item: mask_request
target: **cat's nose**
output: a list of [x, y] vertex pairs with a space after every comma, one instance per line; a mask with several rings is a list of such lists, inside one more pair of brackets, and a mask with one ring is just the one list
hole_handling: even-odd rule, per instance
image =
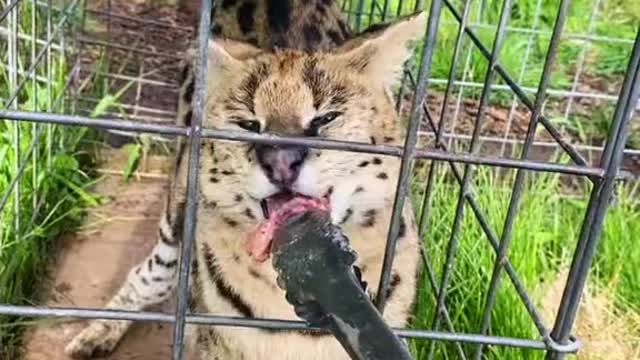
[[255, 149], [258, 161], [267, 177], [272, 183], [280, 188], [289, 190], [298, 178], [302, 166], [308, 155], [309, 151], [307, 147], [293, 146], [257, 145]]

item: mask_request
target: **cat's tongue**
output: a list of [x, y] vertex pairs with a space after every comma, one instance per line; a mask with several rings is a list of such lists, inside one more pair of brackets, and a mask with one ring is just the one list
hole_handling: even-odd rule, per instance
[[257, 261], [262, 262], [268, 259], [271, 251], [272, 240], [275, 230], [281, 226], [290, 218], [294, 216], [310, 210], [315, 210], [330, 211], [328, 199], [313, 198], [297, 194], [285, 193], [280, 193], [266, 199], [263, 205], [263, 209], [268, 218], [262, 221], [253, 232], [250, 233], [246, 244], [246, 248], [249, 254]]

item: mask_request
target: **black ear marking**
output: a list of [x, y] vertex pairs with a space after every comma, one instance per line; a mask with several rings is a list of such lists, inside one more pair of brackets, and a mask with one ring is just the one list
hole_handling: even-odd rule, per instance
[[235, 5], [237, 1], [235, 0], [223, 0], [222, 5], [223, 9], [227, 9]]
[[254, 16], [256, 8], [256, 3], [249, 1], [245, 1], [238, 9], [237, 14], [237, 18], [240, 28], [243, 34], [247, 34], [251, 32], [254, 28]]

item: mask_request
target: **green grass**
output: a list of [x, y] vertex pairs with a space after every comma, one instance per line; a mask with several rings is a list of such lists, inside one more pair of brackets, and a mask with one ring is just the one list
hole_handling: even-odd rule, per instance
[[[615, 96], [623, 77], [632, 48], [632, 41], [638, 32], [640, 21], [640, 3], [636, 0], [608, 0], [602, 2], [594, 24], [594, 35], [605, 38], [591, 42], [578, 38], [565, 36], [561, 41], [552, 75], [550, 89], [571, 91], [581, 52], [585, 49], [585, 62], [580, 81], [583, 86], [577, 89], [592, 93], [606, 93]], [[509, 25], [514, 28], [529, 29], [535, 28], [548, 34], [531, 36], [527, 33], [513, 31], [507, 32], [500, 56], [500, 62], [511, 76], [522, 86], [534, 88], [538, 86], [557, 13], [559, 1], [541, 0], [540, 15], [536, 23], [535, 16], [538, 0], [520, 0], [514, 2]], [[546, 105], [546, 114], [552, 121], [563, 124], [579, 143], [600, 145], [605, 134], [601, 131], [610, 124], [615, 102], [605, 101], [578, 108], [574, 105], [570, 118], [564, 121], [564, 101], [555, 97], [556, 106]], [[438, 33], [431, 68], [431, 78], [448, 79], [459, 24], [445, 6]], [[487, 49], [491, 50], [503, 1], [472, 1], [469, 23], [483, 25], [473, 29]], [[457, 79], [469, 82], [483, 83], [489, 62], [465, 35], [464, 45], [456, 71]], [[589, 32], [588, 23], [596, 0], [572, 0], [563, 34], [585, 35]], [[513, 99], [513, 92], [494, 90], [491, 100], [492, 105], [509, 107]], [[390, 14], [395, 17], [399, 4], [403, 4], [401, 14], [413, 13], [415, 1], [390, 0]], [[380, 11], [376, 10], [371, 18], [371, 0], [365, 0], [363, 26], [381, 21]], [[630, 136], [629, 147], [636, 148], [640, 147], [640, 131], [636, 131]], [[479, 99], [481, 88], [465, 88], [465, 97]], [[451, 0], [461, 14], [464, 0]], [[349, 7], [354, 14], [357, 10], [358, 1], [352, 0]], [[417, 74], [419, 62], [414, 60], [411, 65], [412, 73]], [[444, 85], [433, 84], [435, 90], [444, 91]], [[486, 3], [486, 7], [480, 16], [480, 3]], [[496, 78], [496, 84], [506, 85], [502, 78]], [[416, 59], [423, 48], [419, 45], [416, 49]], [[429, 9], [431, 1], [425, 1], [424, 9]], [[462, 73], [469, 56], [469, 64], [467, 71]], [[620, 39], [624, 41], [611, 41], [606, 38]], [[351, 16], [351, 22], [355, 25], [355, 16]], [[535, 94], [529, 93], [532, 100]]]
[[[626, 68], [632, 45], [627, 41], [635, 39], [640, 19], [640, 5], [634, 0], [603, 1], [594, 24], [595, 35], [605, 37], [627, 40], [626, 42], [599, 40], [593, 41], [587, 54], [585, 74], [601, 77], [621, 76]], [[512, 75], [517, 76], [523, 65], [527, 66], [521, 85], [537, 87], [551, 35], [533, 35], [529, 59], [525, 65], [523, 56], [529, 42], [530, 34], [511, 30], [506, 37], [500, 57], [500, 61]], [[537, 0], [515, 1], [508, 26], [515, 28], [531, 29], [535, 26], [537, 30], [549, 33], [553, 30], [559, 3], [555, 1], [541, 1], [539, 19], [535, 19]], [[443, 10], [432, 68], [432, 76], [439, 78], [446, 78], [449, 72], [458, 26], [457, 22], [446, 7]], [[584, 39], [566, 38], [562, 40], [552, 83], [554, 88], [566, 88], [570, 87], [578, 55], [586, 43]], [[502, 7], [502, 1], [487, 1], [484, 11], [480, 11], [480, 1], [473, 1], [470, 12], [470, 23], [484, 25], [473, 30], [489, 50], [492, 46]], [[588, 23], [595, 0], [573, 0], [571, 4], [563, 34], [577, 34], [584, 35], [588, 33]], [[469, 81], [482, 82], [486, 73], [487, 61], [479, 51], [472, 51], [472, 64], [467, 75]], [[365, 14], [362, 18], [363, 28], [372, 23], [381, 21], [380, 12], [376, 9], [371, 18], [372, 0], [365, 0], [364, 9]], [[403, 1], [401, 14], [412, 14], [416, 1]], [[390, 15], [395, 16], [400, 2], [399, 0], [390, 0]], [[452, 1], [460, 14], [465, 2], [461, 0]], [[353, 13], [357, 12], [358, 1], [350, 1], [350, 8]], [[425, 9], [429, 9], [431, 1], [425, 1]], [[350, 21], [355, 25], [355, 16], [352, 14]]]
[[[0, 215], [0, 304], [31, 304], [38, 299], [38, 293], [47, 277], [48, 266], [55, 257], [57, 241], [63, 233], [72, 229], [82, 219], [86, 208], [98, 204], [98, 199], [85, 189], [95, 180], [89, 172], [92, 165], [92, 157], [87, 150], [85, 140], [92, 137], [87, 129], [49, 125], [37, 125], [0, 119], [0, 194], [5, 194], [16, 175], [16, 171], [23, 159], [27, 159], [20, 181], [14, 188], [6, 206]], [[71, 110], [63, 98], [64, 86], [68, 78], [69, 68], [57, 51], [53, 51], [51, 88], [41, 81], [34, 83], [29, 79], [16, 101], [19, 110], [67, 113]], [[24, 319], [2, 315], [0, 319], [0, 359], [16, 359]], [[12, 95], [9, 87], [8, 50], [6, 42], [1, 42], [0, 47], [0, 99], [6, 100]], [[23, 33], [31, 33], [32, 10], [30, 2], [23, 2], [20, 11], [20, 28]], [[30, 65], [30, 44], [22, 41], [19, 56], [19, 69], [25, 71]], [[40, 36], [46, 29], [46, 18], [44, 13], [37, 12]], [[38, 76], [46, 78], [47, 74], [44, 62], [37, 69]], [[0, 109], [8, 105], [0, 101]], [[24, 78], [19, 75], [18, 82]], [[33, 152], [29, 151], [34, 143]]]
[[[571, 197], [561, 194], [562, 184], [559, 175], [538, 174], [527, 179], [521, 207], [515, 224], [510, 252], [510, 259], [531, 295], [545, 282], [555, 279], [561, 267], [569, 264], [586, 208], [587, 197]], [[640, 231], [640, 206], [637, 188], [620, 186], [616, 205], [612, 206], [605, 223], [600, 249], [595, 260], [591, 281], [601, 286], [612, 285], [615, 300], [620, 309], [640, 311], [640, 292], [639, 285], [640, 252], [635, 245], [636, 236]], [[494, 261], [495, 254], [473, 214], [472, 210], [467, 206], [461, 233], [455, 268], [450, 284], [447, 303], [456, 332], [479, 333], [483, 310]], [[459, 187], [452, 185], [450, 179], [440, 176], [434, 194], [430, 225], [424, 239], [427, 252], [440, 282], [457, 202]], [[538, 339], [537, 331], [509, 280], [503, 276], [491, 324], [491, 334], [523, 338]], [[474, 193], [492, 226], [500, 235], [508, 206], [513, 178], [508, 176], [499, 180], [487, 171], [480, 170], [476, 176]], [[413, 327], [430, 329], [436, 304], [427, 277], [423, 274]], [[543, 353], [525, 350], [492, 347], [484, 353], [490, 359], [543, 359]], [[436, 346], [436, 358], [457, 358], [453, 345], [439, 342]], [[413, 346], [418, 359], [427, 358], [429, 341], [416, 341]], [[414, 199], [421, 199], [420, 175], [414, 181]], [[475, 348], [467, 344], [464, 349], [470, 354]]]

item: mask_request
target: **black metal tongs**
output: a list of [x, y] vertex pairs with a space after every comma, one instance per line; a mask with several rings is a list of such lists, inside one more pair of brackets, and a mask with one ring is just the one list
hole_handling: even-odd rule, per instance
[[412, 360], [410, 353], [402, 341], [398, 338], [384, 321], [365, 291], [358, 272], [354, 266], [356, 255], [350, 247], [348, 240], [339, 227], [332, 224], [328, 212], [313, 210], [294, 216], [275, 232], [272, 247], [273, 265], [278, 274], [278, 284], [286, 293], [287, 301], [293, 305], [297, 315], [312, 325], [328, 329], [338, 340], [353, 360]]

